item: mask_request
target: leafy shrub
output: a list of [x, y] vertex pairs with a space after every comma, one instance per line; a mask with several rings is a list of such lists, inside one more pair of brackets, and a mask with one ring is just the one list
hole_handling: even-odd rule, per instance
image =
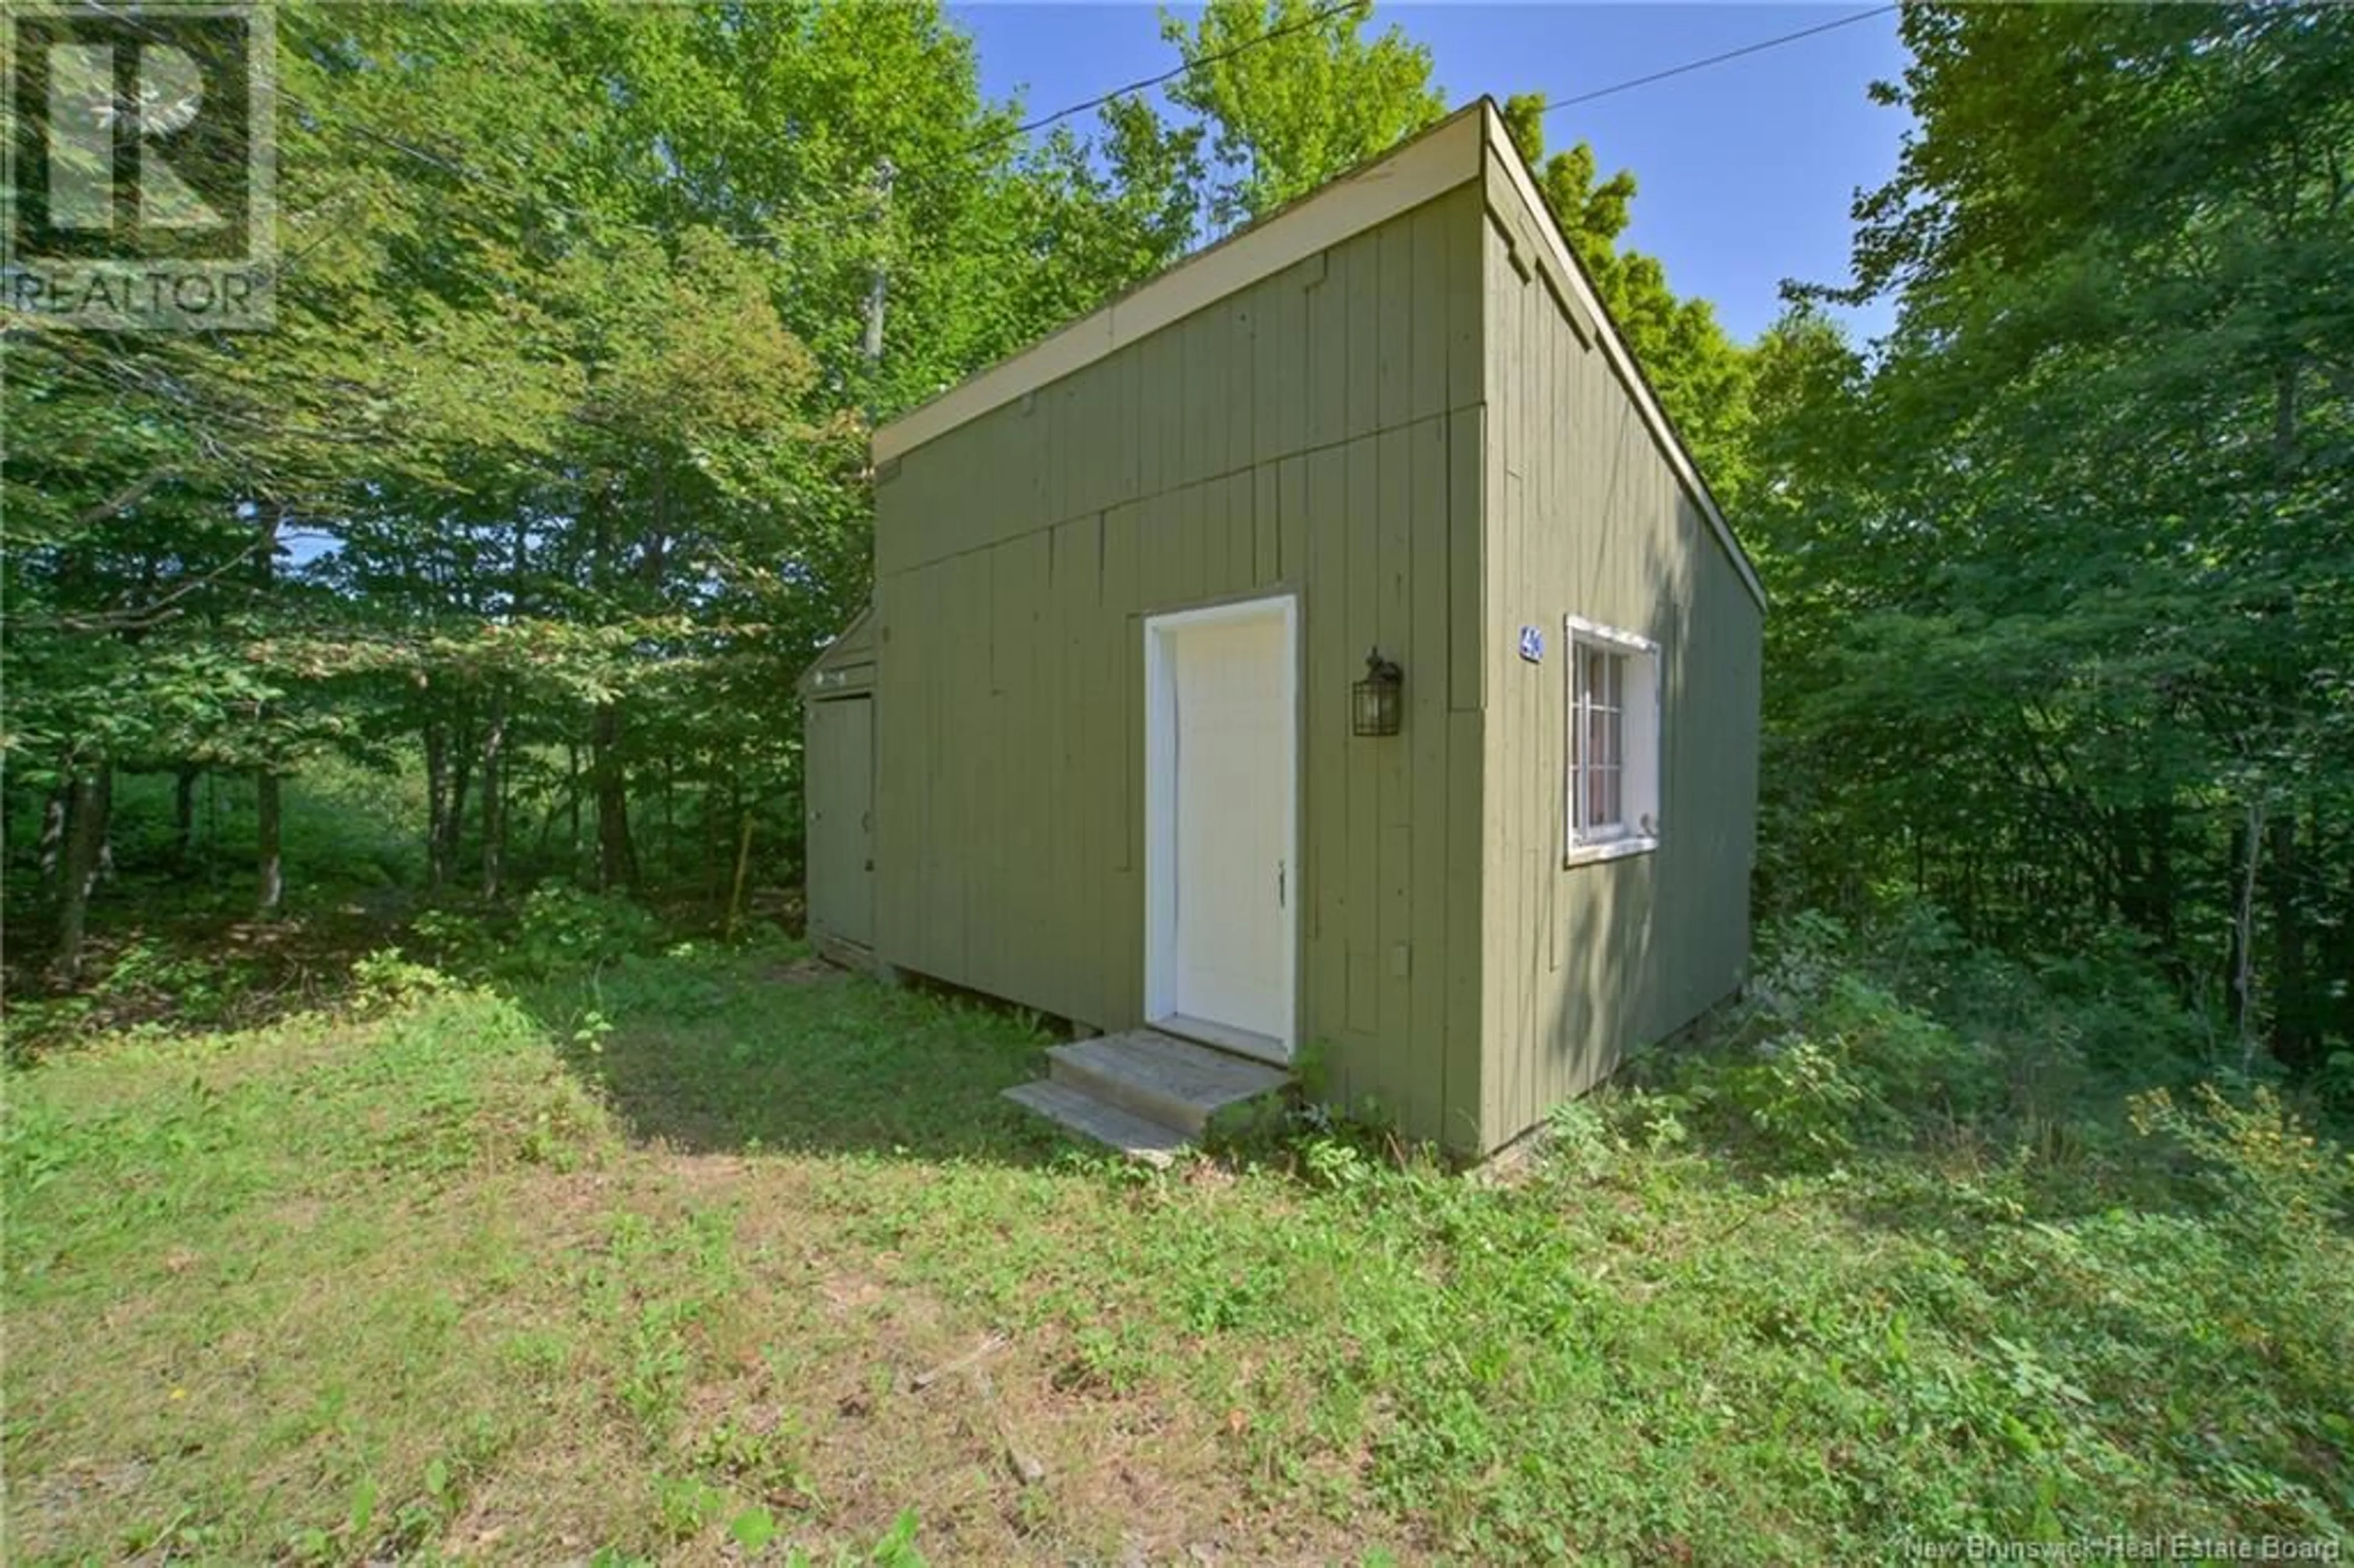
[[503, 946], [491, 924], [481, 912], [451, 908], [434, 908], [419, 911], [410, 922], [410, 933], [426, 947], [434, 963], [449, 971], [477, 978], [492, 970]]
[[1548, 1118], [1545, 1138], [1546, 1154], [1558, 1169], [1572, 1171], [1587, 1182], [1599, 1181], [1611, 1171], [1626, 1150], [1616, 1126], [1594, 1099], [1568, 1101], [1556, 1107]]
[[251, 989], [255, 977], [250, 962], [233, 958], [174, 950], [157, 938], [134, 934], [117, 952], [106, 972], [90, 987], [90, 997], [99, 1012], [126, 1018], [151, 1015], [160, 1008], [180, 1024], [204, 1026], [228, 1020], [238, 1001]]
[[2052, 1456], [2084, 1470], [2126, 1462], [2092, 1433], [2143, 1433], [2133, 1465], [2158, 1465], [2182, 1494], [2213, 1497], [2240, 1517], [2283, 1533], [2331, 1537], [2343, 1531], [2344, 1454], [2354, 1435], [2354, 1240], [2345, 1226], [2354, 1191], [2354, 1160], [2306, 1130], [2269, 1089], [2238, 1099], [2205, 1085], [2182, 1097], [2159, 1089], [2134, 1098], [2130, 1118], [2143, 1139], [2138, 1163], [2154, 1153], [2175, 1162], [2176, 1192], [2197, 1200], [2186, 1209], [2152, 1197], [2052, 1222], [1997, 1223], [1986, 1230], [1974, 1272], [1987, 1287], [1971, 1336], [2017, 1360], [2028, 1345], [2088, 1426], [2037, 1434]]
[[355, 1010], [364, 1013], [379, 1013], [396, 1011], [454, 989], [456, 980], [430, 966], [408, 961], [398, 947], [374, 950], [355, 961], [352, 971]]
[[2135, 1128], [2145, 1136], [2168, 1138], [2197, 1161], [2197, 1180], [2216, 1197], [2220, 1214], [2242, 1242], [2263, 1252], [2309, 1253], [2325, 1245], [2354, 1205], [2354, 1157], [2308, 1132], [2269, 1087], [2257, 1086], [2243, 1104], [2235, 1103], [2212, 1084], [2201, 1084], [2186, 1107], [2164, 1088], [2145, 1093], [2130, 1102]]
[[1849, 1154], [1861, 1143], [1893, 1141], [1982, 1115], [1999, 1101], [2003, 1079], [1997, 1055], [1985, 1043], [1944, 1023], [1859, 971], [1841, 949], [1848, 934], [1836, 921], [1806, 915], [1789, 924], [1763, 968], [1756, 1002], [1750, 1015], [1751, 1051], [1716, 1078], [1713, 1097], [1768, 1148], [1798, 1162], [1818, 1162]]
[[0, 1013], [0, 1058], [11, 1065], [27, 1065], [39, 1059], [43, 1053], [72, 1039], [88, 1027], [98, 1008], [88, 994], [70, 994], [52, 999], [11, 997]]
[[2045, 1019], [2066, 1034], [2070, 1044], [2095, 1068], [2187, 1078], [2211, 1048], [2211, 1033], [2200, 1015], [2181, 1006], [2173, 987], [2145, 955], [2140, 940], [2114, 930], [2075, 946], [2068, 954], [2041, 961], [2034, 970]]
[[496, 976], [537, 980], [563, 971], [611, 964], [628, 956], [652, 953], [659, 944], [660, 924], [652, 913], [621, 894], [596, 892], [556, 882], [533, 889], [511, 920], [482, 909], [442, 908], [420, 912], [410, 924], [414, 935], [426, 944], [436, 963], [467, 977]]
[[1359, 1149], [1341, 1136], [1319, 1135], [1308, 1138], [1300, 1147], [1299, 1154], [1304, 1173], [1315, 1185], [1338, 1191], [1359, 1189], [1373, 1178], [1376, 1170]]
[[543, 975], [559, 969], [610, 961], [631, 952], [648, 949], [657, 938], [658, 926], [651, 913], [623, 895], [587, 891], [566, 884], [550, 884], [535, 889], [525, 899], [509, 960], [522, 970]]
[[2330, 1051], [2315, 1078], [2312, 1089], [2322, 1104], [2341, 1116], [2354, 1115], [2354, 1049], [2340, 1048]]
[[652, 1015], [676, 1022], [700, 1021], [720, 1016], [737, 1001], [738, 993], [732, 957], [726, 949], [695, 950], [682, 943], [661, 956], [624, 951], [597, 978], [596, 996], [615, 1018]]
[[2206, 1073], [2210, 1032], [2198, 1014], [2183, 1008], [2137, 938], [2114, 933], [2084, 943], [2069, 955], [2027, 962], [1970, 944], [1936, 907], [1909, 895], [1883, 895], [1865, 925], [1805, 911], [1763, 928], [1750, 997], [1717, 1019], [1693, 1049], [1665, 1054], [1626, 1075], [1633, 1082], [1670, 1090], [1770, 1159], [1819, 1166], [1868, 1148], [1919, 1144], [2017, 1143], [2047, 1163], [2066, 1163], [2115, 1147], [2123, 1118], [2114, 1113], [2128, 1089], [2190, 1086]]
[[1706, 1097], [1690, 1090], [1670, 1091], [1647, 1087], [1631, 1080], [1610, 1087], [1586, 1102], [1596, 1106], [1606, 1120], [1614, 1150], [1641, 1150], [1651, 1154], [1666, 1153], [1690, 1142], [1691, 1132], [1687, 1118], [1705, 1111]]
[[1741, 1116], [1761, 1142], [1792, 1162], [1810, 1163], [1848, 1154], [1855, 1148], [1855, 1126], [1867, 1094], [1833, 1052], [1813, 1039], [1801, 1037], [1761, 1042], [1755, 1061], [1733, 1067], [1723, 1075], [1723, 1103]]

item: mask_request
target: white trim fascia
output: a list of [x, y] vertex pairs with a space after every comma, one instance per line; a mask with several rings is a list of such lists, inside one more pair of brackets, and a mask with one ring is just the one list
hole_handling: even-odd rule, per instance
[[1659, 645], [1656, 641], [1637, 633], [1606, 625], [1573, 614], [1564, 614], [1564, 635], [1607, 643], [1627, 651], [1655, 656], [1659, 652]]
[[1112, 302], [877, 429], [870, 438], [873, 461], [878, 466], [953, 429], [1094, 363], [1236, 291], [1481, 176], [1486, 146], [1484, 98], [1374, 163], [1335, 180], [1273, 215], [1188, 258]]
[[1273, 595], [1260, 594], [1175, 610], [1151, 612], [1145, 618], [1148, 630], [1163, 631], [1225, 620], [1260, 619], [1280, 605], [1286, 611], [1287, 633], [1290, 630], [1291, 613], [1296, 603], [1296, 595], [1287, 592]]
[[[827, 685], [819, 677], [833, 669], [827, 661], [840, 650], [841, 645], [870, 620], [874, 611], [871, 599], [813, 655], [796, 684], [797, 694], [806, 696], [815, 694]], [[875, 662], [874, 646], [870, 645], [865, 657], [853, 661], [854, 664]]]
[[1145, 915], [1142, 1014], [1147, 1020], [1172, 1012], [1170, 950], [1173, 945], [1174, 922], [1172, 870], [1175, 859], [1172, 795], [1170, 787], [1175, 773], [1173, 665], [1165, 626], [1149, 616], [1143, 626], [1145, 685], [1144, 867]]
[[1227, 620], [1257, 619], [1279, 611], [1286, 650], [1281, 676], [1281, 704], [1289, 724], [1290, 810], [1285, 814], [1283, 855], [1286, 879], [1281, 978], [1288, 1003], [1281, 1040], [1282, 1063], [1296, 1058], [1299, 1033], [1299, 911], [1304, 896], [1298, 853], [1301, 812], [1300, 654], [1299, 599], [1296, 593], [1285, 593], [1146, 616], [1143, 622], [1145, 678], [1145, 879], [1144, 1017], [1149, 1021], [1169, 1018], [1174, 1012], [1169, 970], [1175, 915], [1168, 898], [1176, 891], [1173, 799], [1169, 787], [1175, 779], [1173, 674], [1168, 646], [1169, 634], [1185, 628]]
[[1525, 162], [1512, 143], [1500, 114], [1483, 99], [1481, 118], [1489, 147], [1553, 254], [1553, 260], [1596, 330], [1596, 334], [1609, 361], [1682, 485], [1701, 509], [1761, 611], [1767, 608], [1766, 595], [1754, 567], [1643, 376], [1535, 186]]
[[1655, 852], [1659, 844], [1659, 837], [1636, 835], [1575, 846], [1566, 851], [1563, 858], [1563, 867], [1566, 869]]

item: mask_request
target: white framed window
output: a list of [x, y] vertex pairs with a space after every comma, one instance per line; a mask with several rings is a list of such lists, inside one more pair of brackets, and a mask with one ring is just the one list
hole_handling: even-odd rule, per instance
[[1562, 641], [1566, 652], [1566, 734], [1564, 794], [1564, 865], [1656, 849], [1659, 835], [1660, 679], [1659, 645], [1649, 638], [1566, 615]]

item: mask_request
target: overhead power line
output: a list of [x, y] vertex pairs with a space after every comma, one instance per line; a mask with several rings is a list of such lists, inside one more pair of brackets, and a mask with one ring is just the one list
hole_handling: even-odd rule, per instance
[[[1336, 0], [1292, 22], [986, 136], [956, 149], [948, 157], [958, 160], [1031, 133], [1075, 115], [1148, 90], [1288, 37], [1303, 33], [1352, 11], [1370, 10], [1370, 0]], [[1540, 112], [1545, 114], [1655, 83], [1897, 11], [1901, 4], [1889, 4], [1559, 100], [1547, 99]], [[429, 150], [355, 123], [322, 108], [281, 95], [292, 106], [426, 164], [565, 216], [593, 220], [593, 215], [563, 204], [547, 202], [543, 194], [506, 182]], [[726, 232], [726, 238], [748, 246], [766, 245], [772, 238], [767, 234]], [[621, 219], [620, 228], [660, 236], [668, 232], [657, 225]], [[918, 186], [942, 175], [937, 168], [920, 168], [906, 172]]]
[[960, 154], [977, 152], [1035, 131], [1074, 115], [1168, 82], [1206, 66], [1221, 62], [1285, 37], [1306, 31], [1348, 11], [1370, 8], [1370, 0], [1340, 0], [1295, 21], [1221, 49], [1195, 58], [1158, 74], [1138, 79], [1044, 116], [981, 139], [959, 151]]
[[1547, 114], [1719, 64], [1900, 10], [1899, 4], [1889, 4], [1842, 17], [1566, 98], [1557, 100], [1547, 98], [1541, 113]]

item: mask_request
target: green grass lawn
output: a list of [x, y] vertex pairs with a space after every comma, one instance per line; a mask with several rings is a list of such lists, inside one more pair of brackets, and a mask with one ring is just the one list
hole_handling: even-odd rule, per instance
[[992, 1562], [1852, 1561], [1900, 1556], [1909, 1542], [2126, 1534], [2341, 1539], [2354, 1519], [2354, 1267], [2335, 1157], [2265, 1110], [2159, 1110], [2153, 1137], [1944, 1139], [1784, 1160], [1730, 1135], [1706, 1094], [1624, 1091], [1564, 1116], [1553, 1151], [1508, 1185], [1480, 1184], [1330, 1136], [1147, 1174], [1076, 1151], [997, 1097], [1037, 1068], [1044, 1038], [1018, 1017], [833, 974], [785, 949], [634, 958], [492, 991], [379, 967], [367, 1003], [231, 1035], [122, 1035], [11, 1071], [6, 1083], [8, 1560], [288, 1560]]

